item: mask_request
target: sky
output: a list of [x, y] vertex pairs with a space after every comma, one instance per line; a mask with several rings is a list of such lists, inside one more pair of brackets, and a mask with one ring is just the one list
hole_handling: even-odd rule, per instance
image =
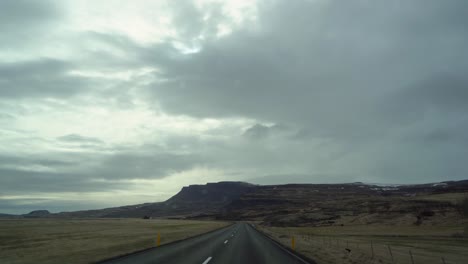
[[113, 0], [49, 1], [1, 0], [0, 5], [0, 213], [25, 213], [39, 208], [59, 212], [162, 201], [173, 195], [186, 185], [222, 181], [244, 181], [257, 184], [366, 182], [409, 184], [468, 179], [468, 129], [468, 1], [464, 0], [257, 0], [183, 0], [135, 1]]

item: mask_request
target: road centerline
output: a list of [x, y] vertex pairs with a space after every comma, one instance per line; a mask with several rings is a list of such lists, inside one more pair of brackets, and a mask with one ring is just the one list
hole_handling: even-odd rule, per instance
[[207, 258], [202, 264], [206, 264], [213, 258], [211, 256]]

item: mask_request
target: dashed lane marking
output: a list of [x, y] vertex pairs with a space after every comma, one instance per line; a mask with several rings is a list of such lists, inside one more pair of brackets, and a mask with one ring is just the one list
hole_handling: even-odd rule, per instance
[[207, 258], [202, 264], [206, 264], [213, 258], [211, 256]]

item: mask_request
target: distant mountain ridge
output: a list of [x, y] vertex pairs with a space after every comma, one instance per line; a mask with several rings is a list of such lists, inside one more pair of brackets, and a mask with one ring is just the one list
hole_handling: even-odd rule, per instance
[[18, 215], [6, 214], [0, 213], [0, 218], [16, 218], [20, 217]]
[[398, 185], [367, 184], [359, 182], [344, 184], [296, 184], [274, 185], [255, 185], [243, 182], [226, 182], [210, 183], [203, 185], [192, 185], [184, 187], [175, 195], [164, 202], [148, 203], [95, 210], [90, 210], [50, 214], [46, 211], [42, 210], [32, 212], [21, 217], [86, 218], [158, 218], [240, 220], [251, 220], [260, 221], [267, 225], [286, 226], [344, 224], [350, 221], [405, 221], [409, 222], [436, 221], [430, 215], [452, 216], [454, 220], [457, 212], [457, 201], [465, 196], [468, 191], [468, 180], [424, 184]]
[[50, 215], [50, 212], [47, 210], [36, 210], [22, 216], [29, 218], [37, 218], [46, 217]]

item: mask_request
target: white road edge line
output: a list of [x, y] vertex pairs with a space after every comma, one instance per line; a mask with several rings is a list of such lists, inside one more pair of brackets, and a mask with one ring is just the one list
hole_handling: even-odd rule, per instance
[[207, 258], [202, 264], [206, 264], [213, 258], [211, 256]]
[[228, 240], [226, 240], [225, 239], [224, 244], [228, 243]]

